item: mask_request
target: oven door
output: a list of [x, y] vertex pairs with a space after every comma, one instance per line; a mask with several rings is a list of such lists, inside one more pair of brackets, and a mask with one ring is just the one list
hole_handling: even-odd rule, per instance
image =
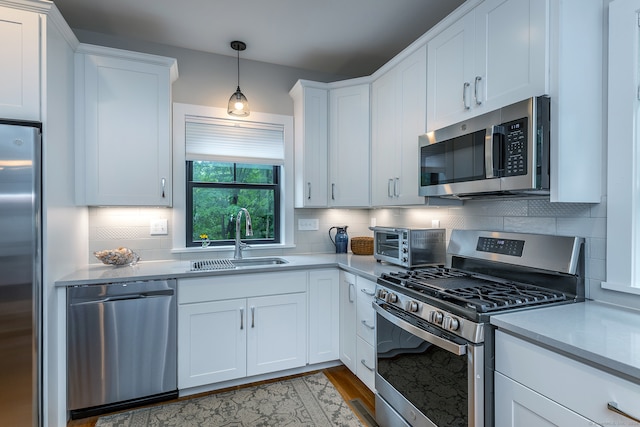
[[383, 302], [377, 301], [373, 304], [376, 311], [376, 329], [377, 337], [375, 385], [381, 405], [376, 404], [376, 418], [383, 424], [399, 425], [403, 423], [421, 427], [484, 426], [483, 394], [484, 380], [484, 354], [482, 345], [475, 345], [442, 330], [414, 316], [399, 310]]

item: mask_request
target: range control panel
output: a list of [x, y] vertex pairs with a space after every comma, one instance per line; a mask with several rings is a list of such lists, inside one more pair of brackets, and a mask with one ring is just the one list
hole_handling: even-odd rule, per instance
[[477, 251], [494, 253], [503, 255], [507, 255], [521, 257], [523, 252], [524, 244], [524, 240], [517, 240], [486, 237], [479, 237], [476, 249]]

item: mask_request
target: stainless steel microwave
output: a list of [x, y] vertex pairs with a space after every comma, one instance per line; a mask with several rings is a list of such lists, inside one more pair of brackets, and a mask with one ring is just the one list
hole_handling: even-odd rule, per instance
[[420, 172], [419, 195], [424, 196], [436, 196], [462, 199], [476, 197], [512, 195], [548, 195], [550, 186], [550, 162], [549, 157], [550, 135], [550, 102], [547, 95], [528, 99], [441, 129], [419, 136], [419, 168]]
[[381, 227], [369, 227], [374, 233], [374, 258], [379, 262], [384, 261], [410, 269], [415, 267], [444, 264], [446, 260], [446, 229], [424, 229]]

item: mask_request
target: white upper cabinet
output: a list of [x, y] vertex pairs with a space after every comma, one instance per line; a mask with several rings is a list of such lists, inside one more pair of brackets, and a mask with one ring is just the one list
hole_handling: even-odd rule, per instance
[[370, 199], [370, 85], [366, 83], [330, 89], [329, 98], [329, 198], [328, 203], [330, 207], [370, 207]]
[[0, 80], [0, 118], [7, 119], [40, 121], [40, 27], [41, 15], [30, 11], [20, 10], [0, 6]]
[[77, 129], [77, 195], [79, 204], [93, 205], [170, 206], [172, 201], [171, 196], [171, 84], [177, 77], [177, 67], [175, 59], [86, 45], [81, 45], [76, 55], [77, 102], [76, 107]]
[[326, 207], [328, 200], [328, 191], [327, 187], [328, 177], [328, 89], [324, 87], [314, 87], [314, 82], [299, 80], [289, 94], [294, 99], [295, 157], [295, 208], [312, 207]]
[[427, 130], [433, 130], [529, 97], [548, 93], [548, 66], [546, 46], [548, 30], [547, 15], [547, 2], [538, 0], [486, 0], [452, 24], [428, 42], [427, 99]]
[[372, 83], [371, 116], [371, 153], [372, 163], [371, 184], [372, 206], [405, 205], [415, 205], [424, 204], [425, 198], [418, 195], [418, 135], [425, 133], [426, 101], [426, 47], [422, 46]]

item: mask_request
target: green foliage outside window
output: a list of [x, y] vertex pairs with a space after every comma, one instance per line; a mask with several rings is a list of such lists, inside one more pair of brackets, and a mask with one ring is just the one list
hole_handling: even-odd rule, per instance
[[279, 242], [279, 167], [268, 165], [258, 165], [202, 161], [189, 161], [187, 165], [188, 176], [187, 185], [187, 246], [199, 245], [201, 240], [200, 235], [206, 234], [213, 245], [230, 244], [235, 238], [236, 218], [240, 208], [246, 208], [251, 216], [254, 236], [245, 236], [244, 215], [241, 221], [241, 238], [253, 244]]

